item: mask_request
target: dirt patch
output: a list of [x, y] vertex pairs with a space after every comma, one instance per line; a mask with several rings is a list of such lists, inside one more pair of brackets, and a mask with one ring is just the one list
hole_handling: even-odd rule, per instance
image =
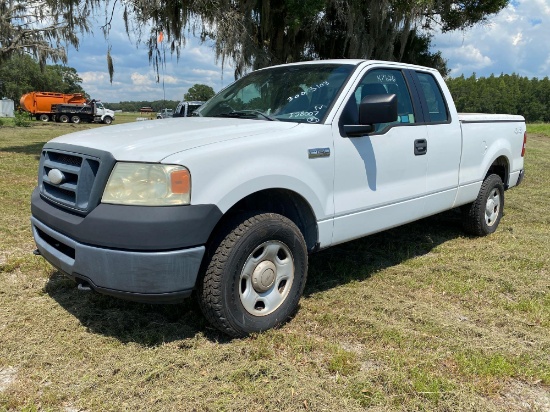
[[503, 410], [511, 410], [521, 412], [550, 412], [550, 388], [538, 385], [534, 386], [520, 381], [512, 381], [496, 403]]
[[13, 367], [7, 367], [0, 369], [0, 392], [4, 391], [15, 381], [17, 373], [17, 368]]

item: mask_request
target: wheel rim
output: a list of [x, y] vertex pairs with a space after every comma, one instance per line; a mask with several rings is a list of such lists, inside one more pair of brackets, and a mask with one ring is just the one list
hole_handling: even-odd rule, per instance
[[485, 214], [485, 221], [488, 226], [493, 226], [496, 222], [498, 218], [500, 210], [501, 200], [500, 192], [497, 188], [493, 188], [488, 197], [486, 205]]
[[288, 247], [280, 241], [268, 241], [256, 247], [246, 260], [240, 276], [239, 289], [239, 294], [241, 302], [246, 311], [255, 316], [266, 316], [278, 309], [288, 296], [294, 279], [294, 260]]
[[80, 122], [80, 118], [77, 116], [73, 116], [71, 119], [73, 123], [79, 124], [78, 123]]

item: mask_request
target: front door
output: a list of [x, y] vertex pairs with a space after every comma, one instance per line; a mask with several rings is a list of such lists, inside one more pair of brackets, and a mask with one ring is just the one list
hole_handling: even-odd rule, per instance
[[[339, 121], [335, 120], [333, 127], [335, 162], [334, 202], [335, 210], [333, 244], [359, 237], [418, 219], [424, 215], [426, 188], [426, 178], [429, 150], [427, 146], [427, 128], [416, 120], [420, 118], [420, 107], [411, 99], [410, 86], [404, 71], [386, 68], [371, 68], [363, 76], [341, 113]], [[342, 130], [342, 124], [358, 124], [358, 104], [365, 96], [373, 94], [396, 94], [398, 99], [398, 117], [395, 122], [387, 124], [377, 124], [374, 132], [362, 137], [346, 137]]]

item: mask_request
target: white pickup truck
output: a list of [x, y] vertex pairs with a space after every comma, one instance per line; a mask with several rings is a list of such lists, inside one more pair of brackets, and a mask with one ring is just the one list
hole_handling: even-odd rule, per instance
[[482, 236], [495, 232], [503, 212], [505, 190], [518, 185], [523, 178], [526, 126], [522, 116], [474, 114], [458, 114], [442, 77], [433, 69], [397, 63], [359, 60], [332, 60], [282, 65], [252, 72], [221, 91], [190, 117], [121, 125], [68, 134], [46, 143], [41, 154], [38, 185], [32, 195], [32, 228], [38, 251], [48, 262], [78, 282], [80, 288], [144, 302], [177, 302], [195, 292], [206, 318], [228, 335], [240, 336], [278, 326], [295, 312], [306, 281], [309, 253], [461, 206], [467, 232]]

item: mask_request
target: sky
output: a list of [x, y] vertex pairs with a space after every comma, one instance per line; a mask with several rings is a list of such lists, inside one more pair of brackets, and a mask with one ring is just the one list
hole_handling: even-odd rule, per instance
[[[167, 64], [161, 72], [158, 83], [155, 69], [149, 64], [147, 48], [137, 45], [125, 34], [121, 18], [115, 16], [113, 28], [109, 37], [115, 72], [112, 85], [109, 80], [106, 56], [109, 45], [98, 28], [94, 30], [94, 35], [87, 35], [81, 38], [81, 44], [78, 50], [70, 49], [68, 55], [68, 65], [75, 68], [82, 79], [83, 88], [92, 97], [105, 102], [171, 100], [182, 100], [189, 87], [198, 83], [210, 85], [216, 92], [234, 80], [233, 69], [227, 62], [223, 65], [217, 60], [210, 44], [201, 44], [197, 38], [189, 38], [178, 59], [167, 52]], [[467, 30], [448, 33], [435, 32], [432, 43], [433, 51], [440, 50], [450, 69], [453, 77], [462, 75], [469, 76], [474, 72], [479, 77], [484, 76], [516, 73], [522, 76], [543, 78], [550, 75], [550, 0], [512, 0], [508, 7], [495, 16], [490, 17], [489, 22]]]

